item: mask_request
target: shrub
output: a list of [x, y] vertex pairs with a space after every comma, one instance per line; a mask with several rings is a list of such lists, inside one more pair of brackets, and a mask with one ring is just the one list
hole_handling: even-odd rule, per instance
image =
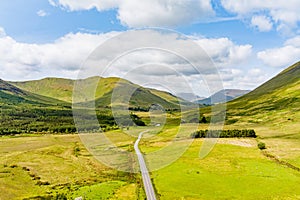
[[261, 151], [262, 150], [266, 149], [266, 147], [265, 143], [261, 142], [258, 143], [258, 147]]
[[205, 116], [204, 115], [200, 121], [200, 123], [207, 123], [208, 122]]

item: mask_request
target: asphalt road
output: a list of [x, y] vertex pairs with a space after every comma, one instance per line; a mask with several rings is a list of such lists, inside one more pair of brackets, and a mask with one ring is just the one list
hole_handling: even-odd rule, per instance
[[134, 146], [135, 151], [138, 158], [140, 169], [142, 176], [145, 192], [146, 192], [147, 200], [156, 200], [156, 198], [152, 183], [150, 177], [145, 161], [141, 152], [140, 151], [138, 146], [144, 132], [145, 133], [146, 131], [140, 133], [138, 138], [135, 143]]

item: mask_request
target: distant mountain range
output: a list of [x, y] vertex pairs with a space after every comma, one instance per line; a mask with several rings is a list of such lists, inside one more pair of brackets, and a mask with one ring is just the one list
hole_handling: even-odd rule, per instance
[[202, 99], [195, 101], [196, 103], [206, 105], [210, 105], [218, 103], [223, 103], [234, 99], [246, 94], [250, 92], [250, 90], [231, 89], [230, 89], [225, 89], [218, 92], [207, 98]]
[[191, 102], [195, 102], [199, 100], [205, 99], [207, 97], [201, 97], [192, 93], [178, 93], [177, 96], [183, 99]]

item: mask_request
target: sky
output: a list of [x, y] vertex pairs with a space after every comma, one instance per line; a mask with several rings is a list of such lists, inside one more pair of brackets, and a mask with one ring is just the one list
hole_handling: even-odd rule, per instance
[[[47, 77], [59, 77], [76, 79], [82, 73], [82, 69], [90, 55], [97, 52], [98, 63], [102, 68], [109, 63], [114, 60], [113, 64], [105, 71], [105, 76], [120, 76], [139, 84], [165, 90], [169, 87], [177, 88], [181, 93], [188, 90], [182, 86], [183, 79], [198, 96], [209, 96], [209, 84], [218, 80], [222, 80], [222, 87], [227, 88], [252, 90], [284, 69], [300, 59], [300, 14], [299, 10], [300, 0], [270, 0], [266, 1], [254, 0], [250, 1], [242, 0], [100, 0], [12, 0], [0, 2], [0, 78], [5, 80], [16, 81], [39, 79]], [[190, 63], [186, 63], [171, 53], [150, 49], [145, 49], [129, 53], [117, 60], [111, 55], [130, 49], [154, 45], [178, 50], [197, 65], [215, 67], [220, 77], [216, 77], [216, 71], [202, 68], [196, 72], [190, 69]], [[207, 59], [202, 60], [204, 53], [211, 59], [212, 63], [203, 63]], [[100, 69], [88, 75], [104, 75], [99, 73]], [[201, 50], [192, 49], [193, 44], [197, 44]], [[111, 50], [101, 52], [101, 48], [105, 47]]]

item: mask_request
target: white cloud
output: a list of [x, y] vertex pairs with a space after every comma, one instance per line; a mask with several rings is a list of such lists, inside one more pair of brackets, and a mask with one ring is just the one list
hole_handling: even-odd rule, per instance
[[47, 16], [49, 14], [47, 12], [43, 10], [39, 10], [37, 13], [38, 16], [43, 17]]
[[273, 25], [269, 18], [265, 16], [253, 16], [251, 20], [251, 22], [252, 26], [257, 27], [259, 31], [263, 32], [267, 32], [271, 30], [272, 30]]
[[0, 39], [0, 52], [1, 56], [0, 61], [0, 77], [12, 80], [36, 79], [47, 76], [72, 77], [76, 77], [74, 72], [78, 70], [80, 66], [94, 48], [96, 48], [100, 43], [117, 34], [113, 32], [111, 33], [97, 35], [78, 33], [74, 34], [72, 33], [68, 34], [52, 43], [42, 44], [36, 44], [20, 43], [8, 36], [2, 37]]
[[273, 67], [286, 67], [300, 60], [300, 36], [297, 36], [297, 37], [287, 40], [283, 46], [279, 48], [274, 48], [265, 50], [257, 53], [257, 57], [263, 61], [266, 65]]
[[51, 5], [54, 6], [60, 6], [67, 9], [71, 11], [86, 10], [92, 9], [95, 8], [100, 11], [110, 9], [115, 8], [119, 5], [122, 0], [86, 0], [82, 1], [74, 0], [48, 0]]
[[246, 45], [238, 45], [234, 44], [231, 40], [227, 38], [207, 39], [203, 38], [205, 39], [198, 39], [197, 41], [200, 46], [204, 49], [214, 62], [217, 66], [222, 67], [234, 66], [239, 65], [248, 60], [252, 53], [252, 46], [248, 44]]
[[248, 75], [254, 76], [258, 76], [263, 74], [262, 70], [258, 68], [252, 68], [254, 69], [250, 69], [248, 73], [250, 74]]
[[[113, 32], [102, 34], [78, 33], [71, 33], [64, 36], [52, 43], [42, 44], [35, 44], [21, 43], [8, 36], [0, 37], [0, 77], [9, 80], [22, 80], [35, 79], [52, 76], [56, 77], [77, 78], [81, 65], [94, 49], [101, 44], [104, 45], [104, 50], [97, 56], [92, 58], [96, 60], [95, 67], [90, 75], [99, 75], [99, 67], [104, 68], [106, 64], [114, 59], [115, 52], [126, 52], [124, 47], [137, 50], [118, 58], [109, 69], [105, 75], [108, 76], [127, 76], [131, 78], [137, 83], [161, 83], [169, 83], [174, 85], [173, 87], [183, 90], [180, 84], [179, 78], [176, 82], [176, 77], [184, 77], [192, 82], [193, 87], [199, 84], [200, 79], [194, 78], [200, 74], [211, 83], [218, 77], [213, 74], [217, 71], [211, 70], [210, 62], [207, 56], [201, 48], [205, 50], [221, 70], [221, 74], [226, 82], [234, 82], [241, 74], [240, 69], [234, 69], [234, 67], [241, 65], [247, 61], [252, 53], [251, 45], [238, 45], [226, 38], [210, 39], [193, 37], [191, 42], [200, 45], [198, 50], [190, 48], [189, 41], [184, 38], [179, 37], [174, 33], [163, 33], [153, 30], [146, 30], [140, 32], [138, 36], [135, 34], [126, 34], [126, 37], [117, 32]], [[148, 46], [159, 44], [164, 46], [173, 48], [176, 52], [183, 53], [178, 55], [164, 50], [142, 48], [144, 49], [137, 49], [147, 41]], [[200, 71], [198, 71], [179, 55], [182, 55], [200, 67]], [[112, 43], [104, 43], [108, 38], [118, 35], [117, 40]]]
[[298, 0], [288, 0], [290, 1], [282, 0], [270, 0], [266, 1], [256, 0], [248, 1], [242, 0], [244, 1], [228, 0], [220, 0], [225, 9], [231, 12], [236, 13], [242, 18], [247, 18], [247, 17], [251, 18], [252, 15], [259, 13], [264, 15], [268, 15], [275, 23], [278, 30], [285, 33], [289, 33], [293, 29], [297, 28], [297, 24], [300, 20], [300, 11], [299, 13], [300, 1]]
[[206, 20], [211, 17], [214, 16], [214, 12], [210, 3], [210, 0], [178, 0], [174, 1], [166, 0], [132, 0], [128, 1], [120, 0], [87, 0], [83, 1], [73, 0], [49, 0], [51, 5], [60, 6], [63, 8], [73, 11], [82, 10], [87, 10], [95, 8], [100, 11], [111, 9], [117, 9], [117, 17], [123, 25], [130, 27], [150, 27], [148, 26], [156, 27], [154, 26], [172, 27], [185, 24], [190, 23], [197, 21]]
[[285, 43], [285, 45], [289, 45], [300, 48], [300, 36], [296, 36], [296, 37], [288, 39]]

